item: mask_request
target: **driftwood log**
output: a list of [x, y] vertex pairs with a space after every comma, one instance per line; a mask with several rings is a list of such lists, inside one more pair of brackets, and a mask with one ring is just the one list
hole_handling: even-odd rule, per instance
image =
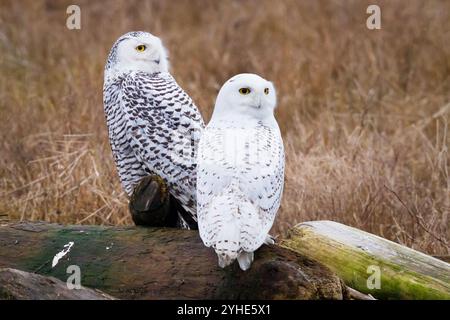
[[[302, 223], [293, 228], [289, 237], [281, 242], [281, 245], [322, 263], [331, 269], [350, 287], [379, 299], [450, 299], [450, 264], [443, 261], [385, 239], [352, 227], [330, 221], [315, 221]], [[380, 276], [378, 283], [376, 277]]]
[[97, 290], [82, 287], [76, 290], [69, 290], [66, 283], [53, 277], [48, 277], [33, 273], [31, 273], [9, 268], [0, 268], [0, 299], [5, 300], [91, 300], [113, 300], [114, 298]]
[[[80, 266], [81, 282], [83, 286], [97, 289], [117, 298], [138, 299], [338, 299], [349, 297], [345, 284], [325, 266], [303, 255], [275, 245], [262, 247], [255, 253], [255, 261], [250, 270], [244, 272], [235, 264], [225, 269], [217, 267], [217, 258], [212, 249], [204, 247], [196, 231], [190, 231], [166, 228], [81, 226], [66, 226], [44, 223], [27, 223], [5, 223], [0, 226], [0, 268], [13, 268], [42, 275], [55, 277], [65, 283], [69, 276], [66, 269], [71, 265]], [[0, 281], [0, 291], [5, 286]]]

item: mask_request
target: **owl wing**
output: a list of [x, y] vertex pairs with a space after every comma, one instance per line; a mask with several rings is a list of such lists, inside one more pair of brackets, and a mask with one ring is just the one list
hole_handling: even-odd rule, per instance
[[248, 214], [242, 214], [242, 246], [244, 250], [250, 252], [256, 250], [265, 240], [267, 235], [273, 224], [277, 212], [280, 206], [284, 183], [285, 156], [282, 138], [278, 128], [263, 126], [258, 126], [250, 138], [251, 143], [255, 146], [249, 153], [257, 152], [253, 159], [249, 161], [247, 167], [244, 167], [240, 175], [241, 179], [240, 184], [242, 191], [247, 197], [247, 199], [252, 206]]
[[199, 145], [197, 159], [197, 211], [199, 222], [199, 229], [200, 235], [205, 245], [209, 247], [215, 244], [222, 229], [223, 221], [227, 221], [233, 219], [233, 198], [226, 201], [221, 198], [227, 197], [234, 174], [234, 163], [226, 155], [224, 151], [224, 131], [217, 128], [211, 127], [207, 127], [203, 132]]
[[201, 132], [205, 128], [201, 115], [189, 96], [184, 92], [170, 75], [166, 74], [157, 76], [142, 72], [132, 72], [123, 80], [122, 87], [121, 105], [126, 118], [125, 135], [136, 157], [147, 167], [149, 171], [158, 175], [168, 183], [169, 191], [180, 203], [187, 212], [196, 220], [196, 202], [195, 198], [196, 168], [195, 154]]

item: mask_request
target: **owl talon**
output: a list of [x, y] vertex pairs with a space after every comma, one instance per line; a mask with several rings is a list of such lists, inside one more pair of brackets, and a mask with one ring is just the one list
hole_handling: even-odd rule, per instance
[[272, 236], [268, 234], [266, 237], [265, 241], [263, 242], [267, 245], [270, 245], [275, 244], [275, 238]]

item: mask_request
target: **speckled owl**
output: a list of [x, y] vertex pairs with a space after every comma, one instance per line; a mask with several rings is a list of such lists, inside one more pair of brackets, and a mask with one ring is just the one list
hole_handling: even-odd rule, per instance
[[[104, 106], [112, 151], [123, 188], [130, 196], [136, 184], [144, 177], [154, 173], [162, 178], [166, 184], [171, 195], [175, 197], [193, 221], [197, 222], [196, 211], [196, 150], [200, 135], [204, 127], [202, 117], [193, 101], [177, 83], [168, 71], [168, 57], [160, 39], [147, 32], [130, 32], [120, 37], [115, 43], [110, 51], [105, 69], [103, 94], [104, 98]], [[181, 227], [190, 228], [184, 217], [178, 216]]]

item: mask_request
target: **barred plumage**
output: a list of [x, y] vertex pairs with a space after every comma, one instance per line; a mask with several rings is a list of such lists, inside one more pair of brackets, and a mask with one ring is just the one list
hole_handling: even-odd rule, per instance
[[[131, 32], [118, 39], [111, 50], [105, 69], [104, 96], [104, 105], [111, 146], [120, 178], [124, 189], [130, 196], [137, 181], [149, 174], [156, 174], [165, 180], [171, 193], [196, 222], [196, 151], [198, 140], [204, 125], [201, 115], [192, 100], [182, 89], [168, 72], [166, 53], [159, 39], [146, 32]], [[136, 51], [142, 45], [146, 46], [143, 52]], [[179, 223], [184, 224], [182, 216]]]

